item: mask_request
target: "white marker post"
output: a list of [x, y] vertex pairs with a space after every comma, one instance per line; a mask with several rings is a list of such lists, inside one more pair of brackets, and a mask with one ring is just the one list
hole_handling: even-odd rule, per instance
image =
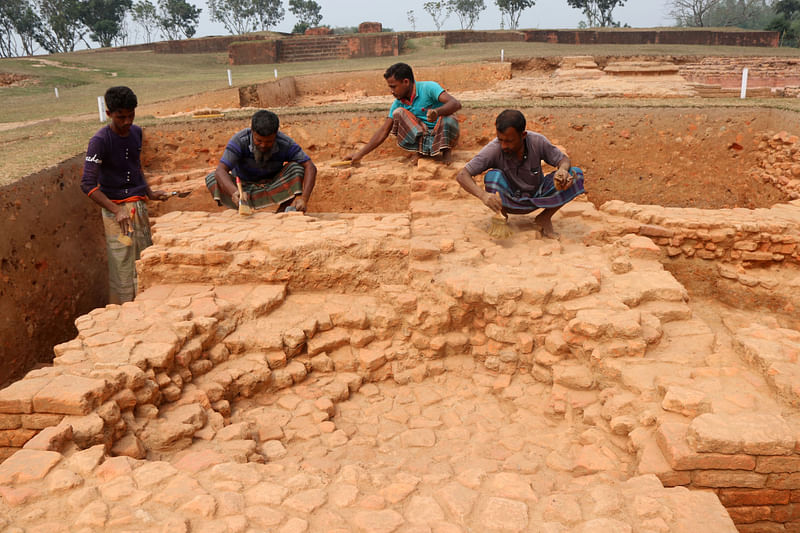
[[748, 75], [748, 68], [743, 68], [742, 74], [741, 91], [740, 96], [741, 100], [746, 98], [746, 94]]
[[229, 86], [232, 86], [232, 79], [231, 70], [229, 69], [227, 69], [227, 74]]
[[59, 92], [57, 87], [54, 87], [55, 96], [58, 100], [59, 96]]
[[278, 78], [278, 74], [277, 69], [274, 69], [274, 76], [277, 81]]
[[502, 62], [504, 62], [504, 49], [501, 49], [500, 60]]
[[106, 120], [105, 114], [104, 112], [105, 110], [102, 96], [98, 96], [97, 98], [99, 115], [100, 122], [105, 122]]

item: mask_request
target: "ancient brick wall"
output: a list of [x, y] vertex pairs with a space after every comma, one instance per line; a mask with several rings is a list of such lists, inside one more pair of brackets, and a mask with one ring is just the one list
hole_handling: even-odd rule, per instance
[[761, 31], [727, 31], [723, 32], [707, 30], [606, 30], [602, 31], [592, 30], [523, 30], [526, 42], [542, 42], [566, 44], [679, 44], [778, 47], [779, 32]]
[[259, 41], [245, 42], [233, 42], [228, 46], [229, 64], [234, 65], [259, 64], [269, 64], [278, 62], [281, 44], [280, 40]]
[[682, 64], [679, 71], [682, 76], [689, 81], [709, 85], [718, 85], [723, 88], [737, 89], [741, 87], [743, 68], [748, 68], [747, 88], [780, 88], [800, 86], [800, 59], [794, 58], [760, 57], [704, 57], [699, 61]]
[[379, 22], [361, 22], [358, 27], [358, 33], [378, 33], [382, 32], [382, 24]]
[[0, 246], [0, 384], [20, 375], [39, 362], [49, 362], [52, 358], [52, 346], [75, 336], [73, 319], [107, 302], [107, 272], [103, 229], [98, 206], [84, 195], [79, 187], [83, 158], [81, 154], [59, 165], [29, 176], [0, 189], [0, 204], [5, 206], [2, 225], [3, 238]]
[[246, 35], [239, 35], [219, 36], [180, 40], [174, 41], [165, 41], [153, 43], [153, 49], [155, 53], [206, 53], [223, 52], [227, 51], [230, 44], [243, 41], [263, 41], [266, 36], [258, 34], [248, 34]]

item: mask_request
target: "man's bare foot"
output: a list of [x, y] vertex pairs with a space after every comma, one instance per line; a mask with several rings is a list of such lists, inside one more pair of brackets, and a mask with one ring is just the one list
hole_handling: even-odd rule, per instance
[[441, 155], [441, 162], [447, 166], [449, 166], [452, 164], [453, 160], [452, 150], [447, 149], [449, 150], [442, 150]]
[[413, 152], [409, 158], [409, 163], [413, 166], [417, 166], [418, 161], [420, 157], [420, 154], [416, 152]]
[[552, 239], [556, 239], [560, 236], [554, 229], [551, 221], [551, 217], [547, 216], [539, 215], [533, 220], [538, 224], [541, 229], [542, 235], [543, 237]]

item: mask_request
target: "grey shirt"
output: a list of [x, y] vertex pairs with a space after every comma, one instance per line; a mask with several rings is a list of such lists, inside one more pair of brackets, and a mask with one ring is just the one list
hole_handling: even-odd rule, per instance
[[465, 168], [472, 177], [491, 169], [497, 169], [503, 172], [511, 187], [521, 192], [534, 193], [539, 189], [543, 174], [540, 161], [544, 160], [548, 165], [557, 166], [566, 155], [556, 147], [543, 135], [527, 130], [524, 142], [524, 155], [521, 161], [514, 156], [503, 154], [499, 141], [495, 139], [489, 143], [474, 157], [466, 164]]

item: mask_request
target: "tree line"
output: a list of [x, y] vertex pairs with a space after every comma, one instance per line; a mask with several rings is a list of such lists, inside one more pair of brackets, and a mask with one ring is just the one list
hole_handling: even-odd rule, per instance
[[[1, 0], [0, 5], [0, 57], [30, 55], [41, 49], [50, 53], [71, 52], [79, 45], [104, 47], [124, 45], [131, 39], [132, 26], [142, 33], [143, 40], [148, 43], [157, 38], [172, 40], [192, 37], [195, 33], [202, 10], [185, 0]], [[667, 0], [677, 27], [732, 27], [773, 30], [781, 33], [782, 44], [797, 46], [800, 39], [800, 0]], [[205, 0], [210, 18], [223, 24], [228, 32], [235, 35], [258, 31], [266, 31], [277, 26], [285, 17], [284, 0]], [[486, 0], [429, 0], [423, 4], [423, 9], [431, 18], [438, 32], [452, 14], [456, 16], [462, 29], [472, 29], [486, 8]], [[581, 28], [604, 27], [620, 27], [620, 22], [613, 19], [613, 10], [625, 4], [626, 0], [565, 0], [569, 7], [579, 10], [585, 18], [580, 24]], [[288, 0], [289, 11], [299, 20], [292, 31], [299, 34], [322, 23], [321, 6], [314, 0]], [[536, 0], [493, 0], [501, 13], [500, 29], [517, 30], [522, 13], [535, 5]], [[407, 16], [412, 29], [416, 30], [416, 13], [409, 9]]]
[[[175, 40], [192, 37], [196, 32], [202, 9], [184, 0], [0, 0], [0, 57], [13, 57], [33, 54], [41, 49], [49, 53], [73, 52], [81, 43], [89, 48], [126, 45], [131, 38], [132, 25], [141, 32], [146, 43], [150, 43], [156, 38]], [[205, 0], [211, 19], [222, 23], [228, 32], [234, 35], [257, 31], [266, 31], [280, 23], [286, 14], [281, 0]], [[299, 19], [293, 31], [301, 33], [307, 28], [318, 25], [322, 18], [320, 5], [313, 0], [289, 0], [289, 11]]]

